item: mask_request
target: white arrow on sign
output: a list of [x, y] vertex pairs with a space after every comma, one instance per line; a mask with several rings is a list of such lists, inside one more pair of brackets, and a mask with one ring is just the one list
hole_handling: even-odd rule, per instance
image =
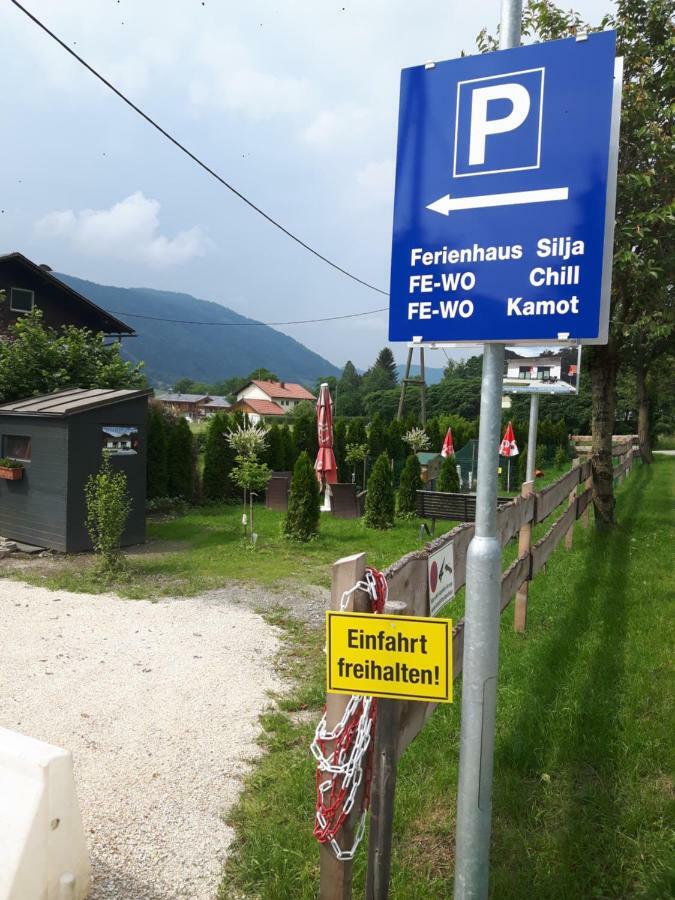
[[448, 194], [427, 205], [427, 209], [447, 216], [452, 211], [479, 208], [554, 201], [567, 200], [569, 192], [568, 187], [556, 188], [493, 194], [470, 197], [452, 198]]

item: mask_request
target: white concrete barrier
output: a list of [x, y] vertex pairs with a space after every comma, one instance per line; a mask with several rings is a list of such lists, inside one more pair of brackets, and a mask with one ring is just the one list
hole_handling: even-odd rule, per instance
[[90, 885], [90, 865], [74, 783], [71, 752], [0, 727], [0, 900], [86, 900]]

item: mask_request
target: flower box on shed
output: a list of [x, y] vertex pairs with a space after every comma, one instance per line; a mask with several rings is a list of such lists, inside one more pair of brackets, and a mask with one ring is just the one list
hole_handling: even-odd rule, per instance
[[5, 466], [0, 466], [0, 479], [8, 480], [10, 481], [19, 480], [23, 479], [24, 469], [22, 466], [9, 467]]

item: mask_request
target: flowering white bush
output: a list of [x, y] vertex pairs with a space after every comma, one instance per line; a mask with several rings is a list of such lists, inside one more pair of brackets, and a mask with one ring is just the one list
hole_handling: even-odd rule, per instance
[[402, 439], [410, 448], [413, 453], [417, 453], [429, 449], [429, 439], [424, 429], [420, 427], [416, 427], [407, 432]]

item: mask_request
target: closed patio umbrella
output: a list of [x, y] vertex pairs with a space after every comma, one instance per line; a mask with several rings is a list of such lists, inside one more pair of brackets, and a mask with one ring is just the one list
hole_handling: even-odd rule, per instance
[[326, 485], [337, 482], [337, 467], [333, 450], [333, 428], [332, 403], [328, 383], [322, 383], [317, 403], [317, 427], [319, 448], [315, 464], [315, 470], [322, 488]]

